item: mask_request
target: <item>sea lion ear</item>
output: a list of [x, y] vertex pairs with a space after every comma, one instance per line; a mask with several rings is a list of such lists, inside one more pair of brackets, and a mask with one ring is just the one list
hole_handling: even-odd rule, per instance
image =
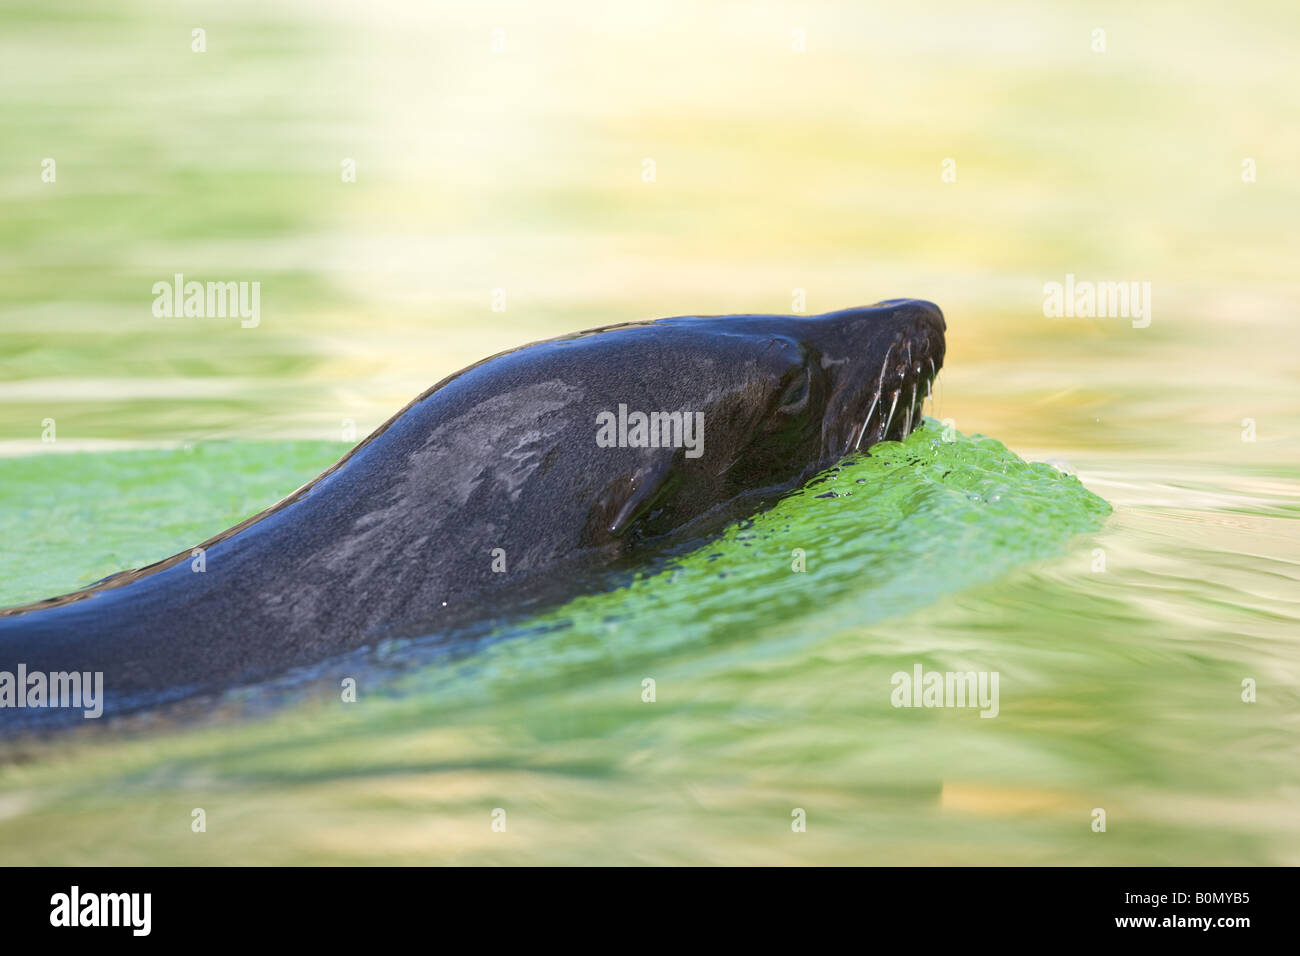
[[608, 526], [608, 533], [616, 538], [622, 537], [629, 527], [650, 510], [670, 492], [674, 482], [673, 464], [677, 456], [674, 449], [661, 449], [653, 457], [639, 465], [631, 475], [622, 477], [612, 484], [606, 490], [607, 501], [612, 505], [613, 516]]

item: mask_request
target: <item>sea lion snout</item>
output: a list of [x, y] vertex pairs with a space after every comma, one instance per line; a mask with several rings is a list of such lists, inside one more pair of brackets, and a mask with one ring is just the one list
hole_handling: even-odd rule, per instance
[[937, 304], [921, 299], [892, 299], [869, 306], [843, 310], [813, 317], [805, 341], [821, 353], [823, 365], [829, 370], [832, 384], [823, 424], [823, 455], [833, 460], [883, 440], [902, 440], [921, 422], [921, 406], [931, 393], [934, 379], [942, 367], [945, 350], [946, 319]]
[[886, 300], [867, 308], [874, 309], [887, 308], [893, 310], [901, 316], [912, 316], [918, 321], [929, 323], [941, 336], [946, 330], [946, 320], [940, 308], [934, 303], [928, 300], [903, 298], [899, 299]]

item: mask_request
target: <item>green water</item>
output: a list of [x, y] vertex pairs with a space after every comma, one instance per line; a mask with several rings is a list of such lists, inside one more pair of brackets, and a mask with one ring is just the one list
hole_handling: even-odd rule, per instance
[[[357, 660], [358, 700], [318, 687], [267, 713], [268, 690], [248, 689], [229, 695], [203, 728], [174, 715], [144, 719], [70, 743], [20, 748], [2, 775], [24, 824], [4, 831], [5, 853], [68, 861], [108, 835], [110, 846], [167, 861], [239, 859], [226, 839], [207, 844], [157, 837], [151, 813], [132, 824], [142, 798], [157, 808], [185, 802], [195, 774], [208, 779], [208, 796], [196, 800], [213, 818], [244, 817], [270, 790], [286, 798], [306, 787], [369, 787], [397, 777], [397, 789], [471, 775], [477, 788], [502, 775], [541, 775], [566, 787], [599, 780], [618, 793], [657, 785], [656, 762], [722, 763], [672, 782], [669, 789], [734, 786], [738, 779], [770, 778], [725, 828], [736, 838], [765, 844], [787, 801], [838, 830], [843, 852], [868, 853], [867, 832], [838, 804], [851, 792], [867, 807], [903, 799], [933, 804], [943, 798], [943, 781], [884, 763], [881, 776], [864, 772], [862, 743], [877, 738], [878, 759], [905, 747], [963, 746], [991, 752], [1023, 745], [970, 709], [959, 719], [891, 706], [892, 674], [914, 668], [1005, 673], [995, 718], [1013, 724], [1016, 709], [1033, 704], [1037, 682], [1007, 647], [948, 652], [919, 648], [904, 631], [870, 629], [949, 592], [992, 580], [1026, 561], [1059, 556], [1077, 533], [1098, 530], [1110, 507], [1046, 463], [1028, 465], [991, 438], [965, 438], [930, 420], [904, 443], [887, 443], [816, 478], [773, 508], [623, 588], [584, 598], [497, 633], [475, 652], [420, 660], [421, 642], [396, 642]], [[329, 443], [226, 443], [160, 451], [0, 460], [2, 484], [23, 501], [3, 500], [3, 538], [27, 542], [28, 568], [8, 585], [5, 600], [44, 594], [162, 556], [178, 542], [194, 542], [256, 510], [255, 496], [291, 490], [340, 453]], [[441, 810], [452, 820], [502, 807], [524, 832], [552, 814], [556, 797], [525, 790], [512, 798], [466, 797]], [[325, 847], [287, 849], [316, 833], [272, 816], [261, 829], [259, 859], [349, 859], [354, 855]], [[639, 799], [617, 815], [643, 813]], [[229, 475], [257, 476], [232, 488]], [[828, 784], [842, 793], [823, 805]], [[484, 740], [484, 717], [497, 726]]]
[[[914, 436], [842, 465], [715, 541], [614, 592], [581, 598], [452, 657], [423, 654], [421, 642], [397, 642], [356, 660], [357, 701], [345, 703], [338, 687], [309, 684], [287, 697], [262, 688], [235, 693], [196, 714], [143, 719], [7, 749], [0, 773], [0, 846], [4, 862], [843, 862], [1272, 862], [1281, 857], [1274, 833], [1240, 807], [1260, 799], [1261, 778], [1295, 774], [1282, 721], [1289, 700], [1244, 705], [1237, 697], [1241, 674], [1268, 674], [1267, 653], [1137, 619], [1127, 588], [1102, 587], [1094, 549], [1115, 539], [1109, 505], [1051, 466], [1024, 462], [993, 439], [948, 434], [932, 418]], [[169, 450], [0, 460], [4, 540], [22, 540], [33, 557], [7, 598], [45, 594], [100, 577], [128, 558], [142, 564], [238, 520], [328, 465], [342, 449], [330, 443], [222, 443]], [[894, 707], [892, 676], [922, 670], [999, 673], [998, 711]], [[1107, 810], [1108, 832], [1091, 832], [1092, 812]], [[207, 833], [190, 831], [193, 809], [206, 811]], [[796, 807], [808, 815], [804, 834], [789, 828]], [[506, 833], [490, 829], [496, 810], [506, 810]]]
[[[357, 664], [358, 702], [317, 684], [233, 696], [207, 711], [8, 750], [0, 767], [0, 862], [1300, 863], [1300, 365], [1300, 290], [1295, 281], [1298, 14], [1294, 3], [1035, 4], [998, 0], [885, 8], [832, 3], [801, 9], [668, 0], [650, 7], [565, 0], [563, 17], [518, 0], [479, 7], [378, 0], [362, 5], [44, 1], [6, 4], [0, 25], [0, 602], [27, 601], [177, 552], [293, 491], [434, 381], [497, 350], [595, 325], [684, 313], [791, 312], [801, 291], [811, 312], [912, 295], [938, 301], [948, 318], [948, 350], [934, 417], [1006, 443], [934, 442], [937, 426], [830, 479], [653, 579], [566, 607], [462, 655], [397, 645]], [[154, 317], [151, 286], [180, 272], [193, 279], [261, 282], [262, 323]], [[1153, 320], [1045, 318], [1042, 286], [1065, 277], [1152, 283]], [[999, 673], [999, 713], [891, 706], [891, 676], [915, 668]], [[1067, 462], [1080, 484], [1018, 460]], [[193, 808], [208, 810], [207, 833], [191, 832]], [[193, 28], [207, 29], [207, 52], [191, 52]], [[806, 31], [806, 53], [791, 53], [791, 28]]]

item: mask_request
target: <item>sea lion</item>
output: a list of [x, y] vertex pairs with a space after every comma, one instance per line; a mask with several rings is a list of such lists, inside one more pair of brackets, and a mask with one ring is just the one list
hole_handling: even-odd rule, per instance
[[731, 519], [755, 512], [851, 452], [910, 433], [944, 357], [945, 320], [937, 306], [920, 300], [890, 300], [877, 305], [811, 316], [766, 315], [688, 316], [614, 325], [554, 338], [500, 353], [449, 376], [410, 403], [323, 474], [277, 504], [198, 546], [148, 567], [119, 573], [73, 594], [0, 611], [0, 672], [102, 672], [109, 712], [265, 677], [391, 637], [441, 635], [467, 623], [571, 596], [598, 570], [667, 542], [711, 534]]

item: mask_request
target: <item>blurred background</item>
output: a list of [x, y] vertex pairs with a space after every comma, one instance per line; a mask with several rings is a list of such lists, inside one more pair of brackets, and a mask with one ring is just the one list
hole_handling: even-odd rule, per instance
[[[1291, 54], [1300, 13], [1293, 4], [1168, 5], [914, 4], [906, 11], [868, 4], [568, 3], [543, 11], [528, 3], [77, 3], [14, 1], [3, 12], [0, 440], [39, 440], [42, 418], [55, 417], [61, 442], [283, 436], [336, 440], [344, 417], [364, 433], [440, 377], [499, 349], [582, 327], [671, 314], [791, 310], [796, 288], [814, 313], [903, 295], [933, 298], [951, 316], [945, 414], [1017, 444], [1137, 443], [1150, 455], [1194, 439], [1239, 451], [1240, 418], [1272, 419], [1260, 441], [1295, 435], [1273, 404], [1291, 396], [1295, 330], [1300, 86]], [[1152, 282], [1153, 324], [1139, 331], [1122, 321], [1044, 320], [1042, 286], [1070, 272], [1080, 279]], [[155, 319], [151, 286], [178, 273], [200, 281], [261, 281], [261, 325], [250, 330], [224, 320]], [[1243, 159], [1256, 161], [1258, 182], [1242, 182]], [[56, 182], [42, 181], [43, 159], [56, 160]], [[192, 30], [204, 29], [206, 53], [193, 52]]]
[[[1044, 689], [1009, 778], [927, 789], [925, 820], [892, 803], [876, 828], [805, 855], [708, 830], [699, 802], [733, 806], [744, 775], [699, 791], [687, 766], [655, 807], [654, 845], [636, 846], [636, 825], [535, 844], [536, 860], [940, 862], [1109, 862], [1297, 862], [1297, 533], [1300, 157], [1300, 8], [1291, 3], [653, 3], [193, 2], [6, 0], [0, 19], [0, 450], [7, 459], [2, 574], [8, 602], [44, 596], [169, 551], [178, 525], [105, 512], [104, 484], [59, 522], [49, 521], [50, 455], [275, 439], [286, 456], [259, 486], [259, 464], [229, 454], [166, 506], [216, 527], [289, 491], [441, 377], [500, 349], [594, 325], [688, 313], [824, 311], [905, 295], [935, 300], [949, 317], [948, 354], [935, 414], [1001, 440], [1025, 458], [1060, 460], [1117, 509], [1104, 533], [1058, 565], [931, 605], [906, 628], [1062, 651], [1060, 659], [1034, 659]], [[65, 764], [11, 773], [0, 848], [38, 839], [57, 863], [95, 846], [103, 862], [135, 862], [107, 831], [135, 827], [141, 860], [210, 861], [204, 852], [149, 840], [137, 790], [102, 814]], [[353, 840], [336, 794], [289, 848], [255, 827], [237, 852], [252, 860], [519, 860], [445, 829], [389, 821]], [[193, 281], [260, 282], [260, 320], [155, 317], [153, 285], [178, 273]], [[1151, 320], [1044, 317], [1044, 284], [1077, 280], [1151, 283]], [[1052, 835], [1063, 806], [1093, 807], [1081, 782], [1105, 777], [1145, 829], [1141, 842], [1096, 849]], [[58, 792], [97, 824], [60, 843], [64, 816], [39, 826], [40, 793]], [[174, 779], [147, 746], [136, 761], [182, 791], [207, 772], [195, 754]], [[597, 805], [606, 797], [568, 778], [549, 806]], [[412, 784], [405, 797], [377, 796], [381, 815], [449, 792]], [[917, 856], [914, 840], [947, 812], [964, 823]], [[1234, 688], [1247, 675], [1270, 689], [1247, 721]], [[548, 723], [509, 741], [519, 754], [561, 734]], [[905, 801], [917, 766], [901, 753], [893, 799]], [[1227, 682], [1220, 714], [1208, 684], [1182, 696], [1209, 669]], [[1048, 822], [1031, 833], [984, 837], [1037, 812]], [[481, 714], [481, 727], [532, 726], [512, 710]], [[85, 475], [121, 469], [112, 458], [81, 457]], [[1104, 643], [1108, 666], [1091, 670], [1077, 656]], [[87, 542], [98, 524], [117, 520], [105, 551]], [[145, 522], [165, 531], [142, 547], [128, 530]], [[1093, 546], [1106, 550], [1109, 574], [1087, 574]], [[704, 742], [694, 754], [701, 774], [719, 758]], [[294, 803], [281, 804], [278, 834], [290, 832]], [[832, 793], [843, 774], [807, 771]], [[835, 653], [806, 687], [832, 680]], [[854, 772], [891, 775], [875, 757]], [[1042, 782], [1066, 765], [1068, 783]]]

